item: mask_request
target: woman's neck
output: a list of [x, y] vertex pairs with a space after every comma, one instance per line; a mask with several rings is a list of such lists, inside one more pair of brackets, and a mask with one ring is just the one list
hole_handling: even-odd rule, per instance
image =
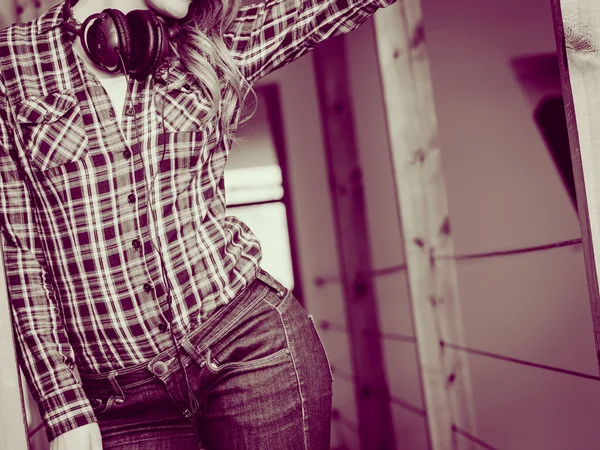
[[149, 9], [149, 8], [145, 0], [79, 0], [72, 9], [74, 17], [81, 23], [88, 17], [93, 14], [98, 13], [108, 8], [118, 9], [125, 14], [133, 10], [140, 9]]

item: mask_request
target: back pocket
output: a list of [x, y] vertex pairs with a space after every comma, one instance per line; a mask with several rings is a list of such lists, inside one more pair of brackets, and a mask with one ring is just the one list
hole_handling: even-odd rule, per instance
[[79, 159], [87, 153], [88, 138], [85, 131], [80, 107], [73, 91], [53, 92], [45, 97], [29, 97], [17, 107], [17, 119], [23, 132], [25, 148], [28, 158], [35, 167], [41, 171], [48, 170]]

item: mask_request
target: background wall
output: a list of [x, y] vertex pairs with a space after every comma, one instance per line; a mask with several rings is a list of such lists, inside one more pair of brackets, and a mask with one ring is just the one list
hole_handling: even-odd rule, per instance
[[[524, 91], [513, 71], [512, 60], [527, 55], [556, 52], [550, 6], [546, 0], [485, 0], [423, 0], [445, 172], [456, 252], [462, 254], [520, 248], [580, 237], [578, 219], [552, 159], [533, 118], [532, 95]], [[569, 247], [533, 254], [459, 263], [458, 275], [468, 347], [597, 376], [597, 370], [582, 248]], [[498, 449], [596, 449], [596, 421], [599, 392], [594, 381], [479, 357], [470, 358], [479, 436]], [[358, 139], [362, 157], [374, 264], [377, 269], [402, 263], [402, 250], [383, 114], [371, 22], [348, 36], [347, 43], [355, 105]], [[422, 403], [414, 348], [404, 343], [385, 341], [390, 392], [421, 407]], [[375, 280], [383, 331], [413, 334], [404, 275], [398, 274]], [[398, 447], [406, 449], [426, 448], [425, 426], [420, 417], [394, 406]], [[282, 85], [295, 85], [296, 96], [283, 99], [296, 107], [315, 93], [309, 71], [296, 73], [296, 65], [277, 74]], [[339, 302], [330, 295], [335, 286], [327, 285], [327, 292], [307, 287], [307, 302], [321, 317], [341, 319]], [[321, 330], [335, 364], [348, 371], [350, 366], [339, 333]], [[307, 178], [319, 179], [313, 164], [308, 172], [299, 157], [295, 164], [295, 186], [310, 203], [312, 187]], [[319, 128], [302, 113], [286, 117], [286, 127], [303, 130], [302, 139], [313, 139]], [[352, 405], [348, 381], [338, 377], [335, 384], [337, 405]], [[322, 255], [319, 245], [300, 244], [303, 260], [308, 263], [312, 253]], [[307, 234], [313, 226], [299, 204], [298, 229]], [[303, 148], [302, 158], [315, 158], [323, 149], [311, 145]], [[309, 271], [319, 275], [318, 266], [303, 268], [310, 283]], [[559, 86], [542, 86], [545, 93], [559, 92]], [[348, 409], [340, 409], [350, 421], [356, 419]], [[355, 449], [356, 439], [343, 442]]]
[[[533, 118], [532, 100], [522, 91], [510, 61], [519, 56], [556, 51], [550, 5], [546, 0], [485, 0], [423, 0], [453, 232], [457, 254], [509, 249], [579, 238], [579, 221]], [[468, 346], [539, 363], [597, 375], [596, 360], [582, 251], [578, 246], [528, 255], [459, 263], [459, 285]], [[596, 420], [599, 395], [596, 382], [494, 360], [470, 357], [479, 436], [499, 449], [596, 449]], [[372, 50], [371, 32], [366, 26], [349, 37], [349, 53], [355, 62], [352, 70], [361, 149], [363, 153], [371, 218], [373, 248], [379, 262], [396, 263], [402, 254], [395, 243], [395, 214], [385, 149], [379, 113], [380, 91], [376, 70], [366, 70]], [[403, 331], [411, 330], [402, 282], [399, 278], [390, 286], [383, 279], [378, 282], [383, 325]], [[391, 380], [392, 386], [418, 401], [417, 380], [406, 378], [415, 364], [412, 355], [395, 348], [387, 363], [403, 375]], [[396, 426], [399, 448], [418, 448], [409, 440], [420, 432], [416, 423], [403, 416]]]
[[[549, 1], [454, 1], [425, 0], [424, 5], [430, 40], [432, 66], [449, 198], [457, 253], [467, 253], [528, 246], [566, 240], [580, 236], [578, 220], [569, 198], [532, 118], [532, 107], [514, 77], [509, 60], [519, 55], [556, 51]], [[459, 264], [459, 279], [468, 346], [540, 363], [597, 375], [596, 361], [582, 250], [576, 247], [526, 255]], [[475, 357], [471, 361], [476, 412], [480, 436], [500, 449], [595, 449], [598, 435], [595, 420], [600, 391], [593, 381]]]

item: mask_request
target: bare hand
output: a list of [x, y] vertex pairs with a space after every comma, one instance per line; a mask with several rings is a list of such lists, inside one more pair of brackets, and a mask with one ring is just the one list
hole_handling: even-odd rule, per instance
[[151, 7], [158, 11], [161, 14], [171, 18], [180, 19], [184, 18], [188, 13], [189, 7], [193, 0], [146, 0], [146, 3]]
[[59, 436], [51, 441], [50, 450], [102, 450], [102, 441], [100, 429], [97, 423], [92, 423], [71, 430]]

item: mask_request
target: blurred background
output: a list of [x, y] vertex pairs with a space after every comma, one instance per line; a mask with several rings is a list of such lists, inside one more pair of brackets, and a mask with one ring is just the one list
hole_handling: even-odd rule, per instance
[[[519, 248], [581, 237], [573, 196], [569, 154], [565, 136], [553, 24], [549, 0], [422, 0], [439, 126], [445, 178], [456, 254], [466, 254]], [[265, 267], [294, 290], [316, 322], [334, 370], [334, 414], [331, 449], [358, 450], [361, 425], [357, 419], [357, 406], [336, 237], [313, 55], [308, 55], [264, 79], [257, 89], [261, 102], [257, 115], [240, 130], [241, 143], [232, 154], [226, 178], [231, 213], [245, 220], [263, 241]], [[582, 248], [578, 246], [522, 255], [458, 262], [459, 289], [467, 347], [593, 375], [598, 375]], [[347, 50], [357, 142], [361, 160], [372, 267], [384, 273], [373, 279], [395, 441], [389, 448], [424, 450], [429, 447], [415, 343], [385, 338], [385, 334], [414, 336], [406, 272], [385, 269], [403, 265], [403, 247], [372, 20], [342, 39]], [[560, 450], [597, 448], [600, 385], [595, 381], [477, 356], [469, 356], [478, 437], [483, 441], [479, 448]], [[31, 19], [57, 2], [37, 1], [18, 4], [3, 0], [1, 25]], [[47, 449], [35, 407], [29, 406], [32, 449]]]

